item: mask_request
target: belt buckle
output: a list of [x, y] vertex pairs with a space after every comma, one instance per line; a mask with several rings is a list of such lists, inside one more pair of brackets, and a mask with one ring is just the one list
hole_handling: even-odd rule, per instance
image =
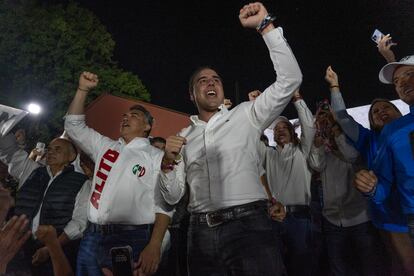
[[214, 227], [219, 225], [223, 223], [224, 222], [222, 217], [216, 213], [208, 213], [204, 216], [206, 216], [206, 221], [208, 226], [210, 227]]

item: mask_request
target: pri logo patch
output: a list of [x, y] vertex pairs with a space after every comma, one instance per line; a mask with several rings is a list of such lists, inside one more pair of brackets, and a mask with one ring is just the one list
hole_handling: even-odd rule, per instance
[[146, 171], [145, 167], [142, 166], [138, 164], [136, 164], [132, 169], [133, 174], [138, 176], [139, 177], [140, 177], [144, 176]]

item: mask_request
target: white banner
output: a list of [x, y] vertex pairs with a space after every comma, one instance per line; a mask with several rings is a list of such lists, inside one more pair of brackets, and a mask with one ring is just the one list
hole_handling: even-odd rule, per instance
[[28, 112], [23, 110], [18, 109], [3, 105], [0, 104], [0, 137], [2, 137], [6, 135], [16, 124], [28, 114]]

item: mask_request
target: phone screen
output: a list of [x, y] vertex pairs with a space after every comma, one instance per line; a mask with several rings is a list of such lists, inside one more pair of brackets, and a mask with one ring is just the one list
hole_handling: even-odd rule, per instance
[[381, 39], [384, 35], [382, 32], [377, 29], [376, 28], [371, 37], [371, 38], [374, 42], [378, 44]]
[[112, 258], [113, 274], [115, 276], [132, 276], [133, 274], [132, 250], [132, 249], [129, 245], [124, 247], [115, 247], [110, 250]]

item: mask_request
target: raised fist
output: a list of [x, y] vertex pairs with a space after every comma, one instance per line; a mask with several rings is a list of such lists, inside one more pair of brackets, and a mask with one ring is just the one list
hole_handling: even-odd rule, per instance
[[373, 191], [377, 183], [377, 178], [373, 171], [361, 170], [355, 174], [354, 182], [353, 183], [354, 185], [360, 192], [365, 193], [369, 193]]
[[248, 95], [249, 101], [253, 101], [262, 93], [259, 90], [255, 90], [248, 93]]
[[82, 72], [79, 79], [79, 89], [84, 91], [88, 91], [94, 88], [98, 85], [99, 80], [97, 75], [89, 72]]
[[166, 143], [165, 152], [164, 158], [171, 162], [172, 162], [177, 159], [182, 147], [186, 144], [186, 140], [184, 137], [176, 136], [171, 136], [166, 139]]
[[35, 234], [35, 235], [39, 241], [43, 242], [46, 245], [52, 242], [57, 240], [57, 236], [56, 229], [51, 225], [40, 225], [38, 228], [38, 229]]
[[230, 99], [224, 99], [224, 104], [227, 109], [230, 109], [232, 107], [232, 103]]
[[256, 28], [263, 20], [268, 14], [267, 10], [266, 9], [263, 5], [262, 3], [258, 2], [254, 3], [251, 3], [247, 5], [240, 9], [239, 19], [243, 27], [248, 28]]
[[338, 77], [336, 73], [332, 68], [333, 67], [329, 66], [328, 67], [326, 70], [325, 79], [329, 84], [331, 86], [338, 86], [339, 84]]

